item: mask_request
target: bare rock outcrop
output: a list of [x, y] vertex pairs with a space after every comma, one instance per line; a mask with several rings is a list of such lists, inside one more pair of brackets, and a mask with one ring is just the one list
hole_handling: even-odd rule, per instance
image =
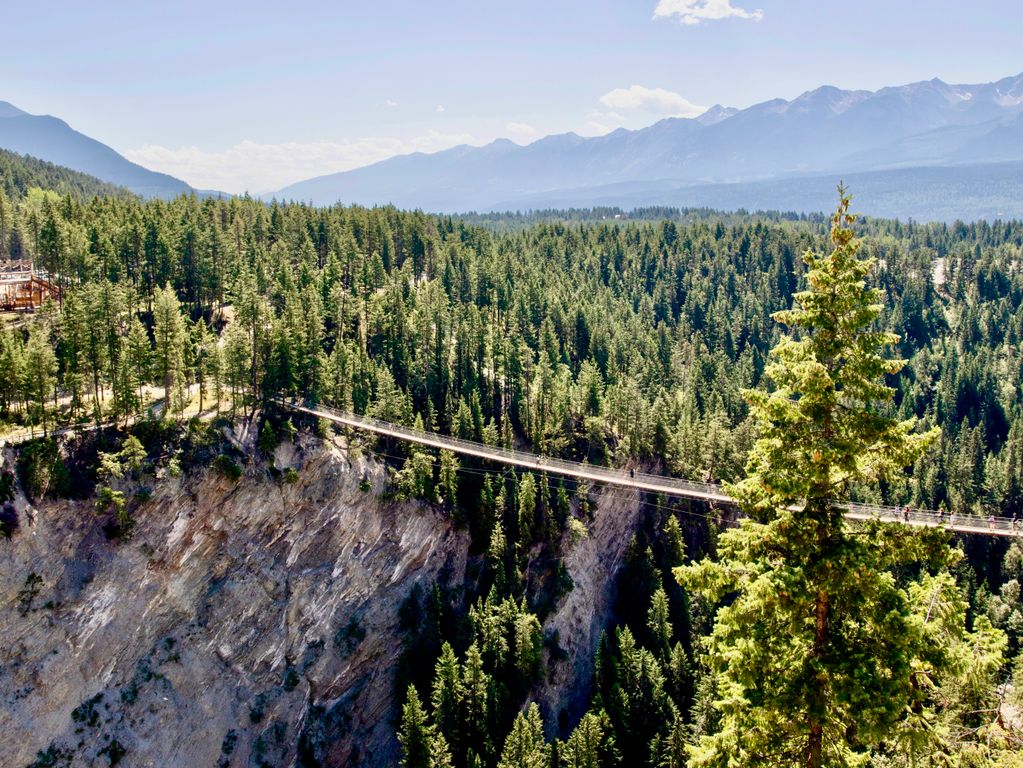
[[615, 584], [631, 539], [638, 525], [640, 508], [638, 492], [609, 491], [600, 495], [586, 537], [572, 544], [566, 534], [564, 564], [574, 586], [544, 623], [544, 633], [557, 635], [563, 659], [552, 666], [535, 694], [549, 723], [567, 722], [573, 725], [587, 709], [590, 699], [594, 657], [601, 633], [610, 623], [616, 596]]
[[46, 502], [0, 549], [0, 750], [3, 765], [46, 765], [211, 766], [389, 765], [396, 762], [394, 675], [401, 644], [397, 609], [414, 584], [448, 579], [461, 584], [466, 569], [467, 535], [428, 505], [387, 502], [380, 493], [386, 481], [384, 466], [310, 437], [301, 437], [296, 450], [286, 449], [281, 462], [298, 470], [284, 482], [254, 468], [237, 484], [211, 470], [159, 482], [134, 514], [136, 525], [127, 541], [107, 541], [90, 502]]

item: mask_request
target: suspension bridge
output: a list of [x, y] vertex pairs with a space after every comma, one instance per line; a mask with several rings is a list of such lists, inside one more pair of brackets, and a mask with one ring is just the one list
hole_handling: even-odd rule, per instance
[[[503, 464], [606, 485], [633, 489], [671, 497], [695, 499], [723, 505], [732, 505], [736, 502], [717, 484], [692, 482], [677, 478], [638, 472], [634, 470], [618, 470], [515, 450], [419, 430], [366, 416], [362, 416], [319, 405], [312, 407], [293, 401], [277, 400], [278, 405], [288, 410], [356, 429], [404, 441]], [[906, 507], [846, 502], [842, 504], [847, 519], [859, 521], [876, 520], [922, 527], [937, 527], [956, 532], [989, 536], [1023, 536], [1023, 523], [1017, 519], [993, 516], [986, 518], [958, 515]]]

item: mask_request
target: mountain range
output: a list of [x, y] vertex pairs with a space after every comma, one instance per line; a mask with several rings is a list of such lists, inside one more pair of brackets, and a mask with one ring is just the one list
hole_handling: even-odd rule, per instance
[[[839, 177], [857, 177], [870, 191], [866, 208], [875, 215], [928, 216], [931, 204], [942, 207], [942, 217], [1023, 216], [1019, 192], [1023, 185], [1023, 149], [1023, 74], [986, 84], [956, 86], [937, 79], [873, 91], [821, 87], [789, 101], [777, 98], [740, 110], [715, 106], [697, 118], [667, 118], [641, 130], [620, 130], [590, 139], [571, 133], [545, 137], [523, 147], [503, 138], [481, 147], [461, 146], [437, 153], [399, 156], [362, 168], [303, 181], [280, 190], [276, 196], [322, 204], [345, 203], [386, 204], [437, 211], [496, 210], [615, 204], [715, 205], [726, 208], [784, 207], [787, 199], [799, 210], [830, 209]], [[1009, 195], [976, 194], [986, 172], [995, 174]], [[934, 185], [934, 196], [919, 186]]]
[[[388, 204], [437, 212], [492, 211], [601, 206], [698, 206], [725, 209], [830, 210], [839, 178], [850, 183], [860, 210], [876, 216], [940, 220], [1023, 217], [1023, 78], [1022, 74], [986, 84], [949, 84], [937, 79], [873, 91], [820, 87], [790, 100], [774, 99], [741, 110], [717, 105], [696, 118], [667, 118], [640, 130], [620, 129], [596, 138], [571, 133], [548, 136], [523, 146], [503, 138], [481, 147], [463, 145], [438, 153], [401, 155], [364, 167], [298, 182], [267, 196], [316, 204]], [[0, 102], [0, 147], [93, 175], [146, 197], [170, 197], [195, 191], [186, 182], [132, 163], [111, 148], [74, 130], [57, 117], [31, 115], [6, 102]]]
[[169, 198], [194, 191], [188, 184], [169, 175], [149, 170], [128, 160], [108, 146], [73, 129], [64, 121], [50, 115], [32, 115], [5, 101], [0, 101], [0, 148], [37, 158], [96, 177], [107, 182], [124, 187], [141, 196]]

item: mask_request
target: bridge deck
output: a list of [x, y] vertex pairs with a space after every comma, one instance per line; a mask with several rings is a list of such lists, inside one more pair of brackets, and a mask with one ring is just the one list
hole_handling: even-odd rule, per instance
[[[421, 431], [369, 417], [346, 413], [324, 406], [312, 408], [286, 401], [278, 401], [279, 405], [291, 410], [354, 428], [430, 447], [510, 465], [569, 477], [676, 497], [691, 498], [732, 505], [735, 501], [725, 494], [720, 485], [685, 481], [681, 479], [624, 470], [617, 470], [529, 453]], [[958, 532], [990, 536], [1023, 536], [1020, 524], [1008, 518], [996, 517], [986, 520], [980, 518], [943, 515], [935, 511], [849, 502], [844, 504], [847, 518], [854, 520], [874, 519], [925, 527], [939, 527]]]

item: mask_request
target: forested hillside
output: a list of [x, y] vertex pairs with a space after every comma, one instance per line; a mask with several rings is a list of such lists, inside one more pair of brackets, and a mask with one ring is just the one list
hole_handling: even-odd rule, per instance
[[[7, 332], [3, 408], [18, 419], [35, 402], [17, 372], [34, 333], [57, 353], [50, 374], [75, 399], [75, 416], [93, 408], [93, 399], [109, 388], [118, 417], [136, 409], [127, 382], [187, 383], [211, 367], [225, 386], [257, 396], [291, 395], [411, 422], [416, 415], [443, 432], [495, 433], [503, 441], [524, 440], [543, 451], [604, 462], [655, 461], [680, 475], [732, 480], [743, 464], [750, 437], [742, 388], [759, 386], [767, 350], [780, 333], [770, 314], [787, 307], [802, 278], [801, 252], [821, 242], [827, 225], [810, 221], [657, 223], [541, 224], [503, 235], [453, 220], [387, 209], [270, 207], [246, 200], [149, 202], [115, 198], [86, 201], [50, 195], [6, 205], [0, 251], [20, 249], [60, 278], [65, 302], [26, 331]], [[897, 379], [896, 411], [942, 427], [942, 444], [913, 472], [913, 481], [885, 490], [892, 501], [979, 514], [995, 507], [1008, 516], [1020, 510], [1020, 338], [1023, 331], [1019, 261], [1023, 226], [1013, 223], [943, 226], [866, 222], [865, 250], [880, 260], [875, 279], [885, 292], [884, 326], [899, 330], [908, 367]], [[141, 352], [128, 344], [143, 337], [155, 348], [160, 371], [125, 368]], [[152, 335], [172, 323], [174, 333]]]
[[[791, 306], [794, 292], [807, 287], [803, 252], [830, 250], [827, 221], [701, 216], [653, 221], [543, 221], [525, 226], [491, 226], [397, 210], [270, 205], [245, 199], [148, 201], [116, 196], [89, 199], [46, 193], [1, 203], [0, 249], [31, 256], [60, 282], [62, 300], [0, 336], [0, 413], [8, 422], [43, 426], [82, 420], [147, 418], [150, 392], [164, 398], [163, 415], [184, 414], [195, 385], [211, 405], [246, 415], [273, 396], [292, 396], [494, 444], [531, 446], [539, 453], [619, 466], [640, 466], [699, 480], [738, 481], [762, 428], [743, 391], [767, 386], [768, 353], [786, 331], [771, 316]], [[521, 709], [542, 674], [541, 657], [557, 654], [557, 638], [542, 638], [539, 621], [567, 588], [558, 565], [560, 546], [586, 531], [588, 492], [535, 473], [501, 474], [443, 455], [383, 445], [399, 462], [394, 492], [436, 500], [470, 530], [484, 573], [466, 594], [412, 594], [405, 609], [409, 690], [400, 731], [408, 765], [681, 765], [685, 744], [721, 729], [716, 676], [704, 657], [716, 602], [684, 592], [671, 570], [714, 548], [717, 526], [702, 518], [683, 532], [677, 512], [710, 512], [647, 498], [650, 524], [631, 549], [618, 617], [597, 653], [593, 708], [576, 727], [569, 714], [546, 713], [568, 744], [546, 745], [538, 709]], [[853, 490], [862, 497], [977, 516], [1023, 514], [1023, 291], [1021, 223], [923, 225], [874, 220], [856, 225], [863, 255], [877, 260], [867, 279], [880, 290], [879, 326], [897, 331], [905, 368], [886, 377], [895, 394], [878, 415], [941, 431], [908, 471], [891, 473], [878, 488], [857, 478]], [[931, 709], [960, 765], [983, 765], [984, 715], [1006, 678], [1023, 630], [1019, 600], [1020, 550], [974, 539], [956, 573], [965, 598], [947, 605], [992, 633], [965, 636], [990, 641], [976, 667], [963, 666], [945, 696]], [[897, 740], [856, 765], [905, 765]]]
[[47, 189], [81, 198], [97, 196], [127, 195], [127, 190], [88, 175], [29, 156], [0, 149], [0, 188], [7, 197], [18, 199], [24, 197], [31, 188]]

